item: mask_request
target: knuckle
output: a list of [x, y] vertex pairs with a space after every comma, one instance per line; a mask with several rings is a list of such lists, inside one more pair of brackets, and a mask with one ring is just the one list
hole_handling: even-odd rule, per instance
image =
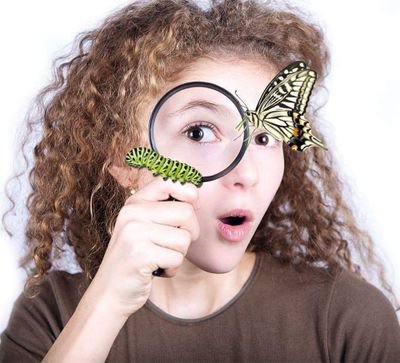
[[197, 239], [200, 232], [200, 228], [197, 217], [196, 213], [192, 205], [188, 204], [186, 204], [182, 209], [181, 220], [181, 227], [182, 227], [188, 231], [190, 231], [191, 237], [193, 239]]
[[128, 221], [121, 227], [117, 236], [116, 243], [119, 244], [137, 246], [141, 244], [137, 241], [146, 240], [147, 236], [147, 229], [142, 225], [144, 224], [135, 220]]
[[142, 223], [139, 222], [135, 220], [131, 220], [126, 222], [123, 228], [124, 235], [127, 235], [127, 238], [128, 236], [130, 240], [132, 236], [138, 237], [138, 234], [142, 235], [144, 228], [142, 227]]
[[182, 241], [185, 246], [188, 246], [190, 244], [191, 240], [191, 233], [188, 231], [183, 229], [181, 230], [182, 236]]
[[131, 218], [137, 214], [137, 209], [135, 205], [134, 204], [130, 204], [128, 205], [124, 205], [119, 212], [117, 220], [118, 225], [125, 225]]
[[189, 186], [188, 192], [190, 200], [193, 201], [197, 200], [199, 195], [199, 191], [197, 187], [195, 185], [191, 184]]
[[179, 244], [178, 249], [184, 254], [186, 254], [192, 239], [189, 231], [182, 229], [179, 230], [180, 236], [179, 240], [178, 238]]
[[130, 250], [129, 259], [137, 265], [138, 267], [146, 265], [152, 262], [153, 258], [154, 258], [153, 254], [146, 243], [142, 241], [138, 241], [134, 243], [133, 242]]
[[193, 227], [192, 234], [192, 239], [195, 240], [198, 238], [199, 238], [200, 232], [200, 227], [198, 222], [197, 220], [197, 218]]
[[173, 268], [177, 268], [181, 266], [184, 260], [184, 255], [181, 253], [177, 252], [173, 254], [173, 257], [171, 257], [171, 265], [169, 267]]
[[198, 188], [192, 184], [190, 183], [186, 183], [183, 187], [182, 193], [183, 195], [183, 200], [188, 203], [192, 203], [196, 201], [198, 197]]
[[183, 220], [186, 221], [194, 217], [194, 210], [192, 205], [188, 203], [182, 203], [181, 210], [181, 215]]

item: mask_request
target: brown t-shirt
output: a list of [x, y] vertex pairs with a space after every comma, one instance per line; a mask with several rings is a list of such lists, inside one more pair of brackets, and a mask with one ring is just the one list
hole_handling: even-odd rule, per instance
[[[148, 301], [145, 306], [130, 317], [119, 333], [110, 351], [107, 362], [314, 362], [400, 362], [400, 328], [393, 307], [379, 290], [348, 272], [340, 269], [332, 278], [321, 269], [310, 268], [300, 274], [290, 265], [283, 266], [270, 256], [259, 253], [251, 276], [236, 297], [219, 310], [208, 316], [197, 319], [180, 319], [167, 314]], [[15, 304], [8, 326], [1, 336], [0, 362], [38, 362], [43, 358], [73, 313], [85, 289], [83, 275], [56, 271], [50, 273], [42, 285], [40, 295], [32, 300], [21, 295]]]

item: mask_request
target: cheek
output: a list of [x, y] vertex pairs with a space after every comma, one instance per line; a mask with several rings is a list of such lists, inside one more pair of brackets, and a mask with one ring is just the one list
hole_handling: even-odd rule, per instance
[[282, 180], [284, 173], [285, 166], [284, 159], [283, 151], [281, 150], [276, 157], [271, 160], [268, 170], [269, 170], [269, 174], [268, 172], [270, 178], [271, 184], [275, 186], [277, 190]]
[[219, 189], [218, 184], [218, 179], [217, 181], [213, 181], [204, 183], [199, 190], [198, 189], [199, 193], [198, 199], [196, 205], [196, 209], [199, 211], [206, 211], [210, 208], [206, 208], [215, 203], [215, 202], [220, 200], [221, 193], [221, 189]]
[[282, 181], [283, 176], [285, 167], [284, 162], [284, 157], [282, 149], [278, 150], [274, 154], [267, 158], [260, 158], [259, 163], [260, 166], [259, 171], [259, 192], [265, 197], [261, 200], [265, 200], [269, 204], [275, 195]]

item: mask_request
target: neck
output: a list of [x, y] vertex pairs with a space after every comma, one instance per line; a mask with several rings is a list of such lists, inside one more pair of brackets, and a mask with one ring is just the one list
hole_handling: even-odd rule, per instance
[[241, 289], [249, 277], [253, 268], [255, 261], [255, 253], [245, 253], [237, 267], [228, 273], [222, 274], [216, 274], [205, 272], [186, 259], [184, 263], [173, 278], [154, 278], [152, 290], [150, 297], [151, 302], [167, 313], [176, 317], [188, 319], [200, 318], [211, 314], [229, 302]]

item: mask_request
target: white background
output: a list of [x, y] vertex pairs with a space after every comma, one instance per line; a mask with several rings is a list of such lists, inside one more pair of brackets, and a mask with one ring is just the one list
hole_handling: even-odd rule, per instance
[[[328, 80], [329, 100], [323, 113], [331, 135], [326, 136], [330, 149], [340, 161], [344, 173], [352, 186], [353, 199], [357, 206], [356, 215], [362, 225], [370, 231], [387, 266], [390, 281], [400, 293], [400, 241], [398, 229], [400, 223], [399, 166], [400, 129], [399, 125], [400, 83], [399, 59], [400, 53], [400, 0], [363, 1], [359, 0], [343, 1], [298, 0], [299, 4], [312, 13], [315, 19], [326, 29], [332, 52], [332, 69]], [[46, 0], [4, 2], [0, 3], [0, 93], [0, 187], [2, 192], [5, 182], [16, 169], [16, 150], [20, 137], [17, 131], [34, 96], [50, 79], [51, 60], [65, 50], [79, 32], [93, 27], [111, 11], [128, 2], [119, 0], [71, 0], [62, 2]], [[0, 226], [0, 332], [5, 328], [13, 302], [21, 291], [24, 274], [17, 269], [17, 260], [21, 253], [22, 229], [17, 227], [20, 235], [11, 240]], [[7, 206], [5, 195], [0, 193], [1, 211]]]

